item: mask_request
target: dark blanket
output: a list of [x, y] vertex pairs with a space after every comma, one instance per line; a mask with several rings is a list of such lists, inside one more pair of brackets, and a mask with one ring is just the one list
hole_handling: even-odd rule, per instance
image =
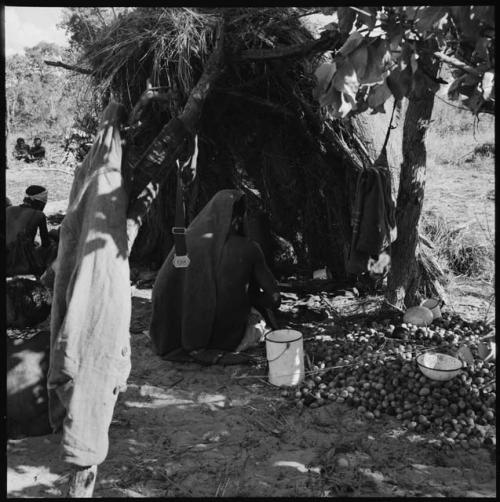
[[387, 169], [376, 167], [369, 167], [360, 172], [357, 182], [354, 206], [351, 220], [352, 230], [352, 236], [351, 247], [347, 269], [349, 273], [359, 274], [367, 271], [367, 264], [370, 257], [378, 257], [383, 251], [388, 249], [390, 245], [396, 238], [395, 206], [391, 194], [391, 185], [390, 174]]
[[[216, 194], [196, 217], [187, 229], [186, 239], [190, 264], [187, 269], [177, 269], [173, 267], [174, 248], [169, 254], [160, 270], [153, 288], [152, 299], [152, 315], [150, 334], [156, 353], [168, 359], [177, 360], [192, 360], [188, 354], [195, 350], [209, 349], [216, 312], [216, 284], [217, 272], [223, 248], [229, 232], [234, 204], [243, 195], [235, 190], [222, 190]], [[247, 319], [241, 319], [242, 328]], [[210, 356], [206, 362], [214, 362]]]

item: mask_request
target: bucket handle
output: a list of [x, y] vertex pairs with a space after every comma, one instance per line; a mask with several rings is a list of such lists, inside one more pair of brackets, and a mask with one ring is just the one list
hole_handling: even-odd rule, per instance
[[288, 342], [287, 341], [286, 346], [282, 352], [276, 357], [271, 360], [268, 360], [268, 362], [273, 362], [280, 358], [286, 351], [287, 350], [288, 350], [290, 346], [290, 342]]

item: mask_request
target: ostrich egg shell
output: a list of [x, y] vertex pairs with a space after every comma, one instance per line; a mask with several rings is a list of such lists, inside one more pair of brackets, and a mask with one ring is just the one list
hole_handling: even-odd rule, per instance
[[431, 310], [425, 307], [420, 306], [416, 306], [408, 309], [404, 315], [403, 320], [405, 323], [409, 323], [413, 324], [417, 326], [426, 326], [430, 324], [433, 320], [433, 314]]

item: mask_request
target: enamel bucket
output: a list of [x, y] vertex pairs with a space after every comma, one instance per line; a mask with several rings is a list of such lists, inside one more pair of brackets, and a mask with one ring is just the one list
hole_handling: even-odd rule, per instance
[[304, 378], [304, 364], [303, 341], [303, 336], [301, 332], [295, 330], [285, 329], [268, 332], [265, 337], [266, 345], [266, 352], [269, 368], [269, 382], [274, 385], [279, 386], [294, 386], [299, 384]]

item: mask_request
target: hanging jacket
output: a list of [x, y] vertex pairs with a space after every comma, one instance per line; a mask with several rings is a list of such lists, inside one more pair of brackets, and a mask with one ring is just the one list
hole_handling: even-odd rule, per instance
[[348, 273], [359, 274], [367, 271], [367, 264], [370, 257], [377, 257], [395, 241], [397, 234], [395, 212], [395, 205], [392, 197], [390, 173], [387, 168], [372, 166], [361, 171], [358, 176], [355, 193], [355, 197], [351, 220], [352, 232], [351, 246], [347, 269]]
[[119, 127], [124, 117], [124, 108], [112, 102], [103, 113], [99, 130], [91, 150], [75, 174], [70, 193], [68, 210], [61, 227], [51, 314], [51, 352], [48, 378], [49, 418], [54, 431], [62, 430], [62, 457], [64, 461], [80, 466], [98, 465], [105, 459], [108, 449], [108, 433], [118, 392], [125, 384], [130, 371], [130, 352], [129, 329], [131, 306], [127, 241], [126, 212], [128, 202], [121, 171], [122, 149]]

